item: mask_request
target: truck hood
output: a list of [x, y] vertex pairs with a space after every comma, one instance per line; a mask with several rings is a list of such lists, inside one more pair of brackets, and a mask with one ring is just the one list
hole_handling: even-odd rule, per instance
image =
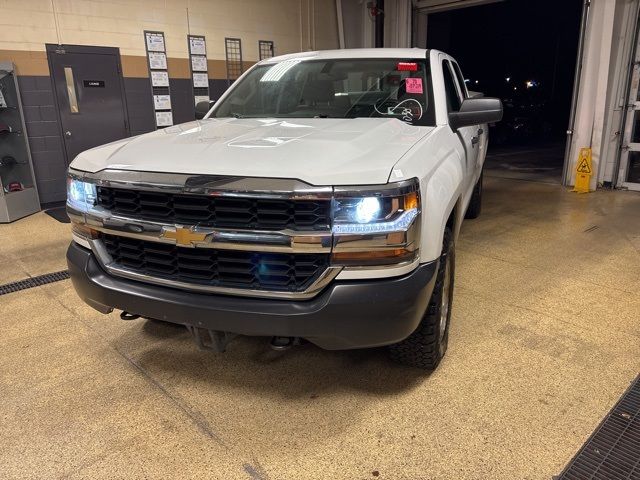
[[397, 119], [373, 118], [333, 119], [326, 118], [300, 119], [207, 119], [183, 124], [115, 142], [83, 152], [72, 163], [71, 168], [91, 172], [110, 169], [189, 174], [284, 178], [296, 178], [313, 185], [381, 184], [387, 182], [393, 166], [416, 142], [430, 133], [435, 128], [410, 126]]

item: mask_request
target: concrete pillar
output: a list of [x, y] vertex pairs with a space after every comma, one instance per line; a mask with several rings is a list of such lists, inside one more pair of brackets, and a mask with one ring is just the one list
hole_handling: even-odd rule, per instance
[[[336, 0], [336, 8], [340, 10], [342, 19], [342, 34], [345, 48], [369, 48], [374, 47], [374, 39], [375, 21], [367, 7], [368, 0]], [[411, 20], [412, 10], [412, 0], [384, 0], [384, 47], [406, 48], [411, 47], [412, 24]], [[426, 42], [426, 31], [424, 37]]]
[[[580, 149], [584, 147], [592, 147], [593, 171], [597, 173], [601, 158], [602, 135], [606, 113], [606, 106], [607, 84], [613, 32], [615, 5], [615, 0], [592, 0], [585, 35], [585, 42], [575, 119], [568, 166], [571, 175], [567, 177], [570, 185], [574, 185], [576, 164]], [[597, 183], [597, 175], [593, 174], [591, 188], [595, 190]]]
[[336, 8], [341, 10], [341, 14], [338, 18], [342, 18], [342, 36], [344, 40], [344, 48], [372, 48], [374, 45], [374, 22], [366, 5], [368, 0], [340, 0], [336, 2]]
[[385, 37], [384, 47], [407, 48], [411, 47], [411, 39], [412, 23], [411, 19], [412, 7], [411, 0], [385, 0], [385, 6], [384, 10], [385, 14]]
[[413, 13], [413, 36], [412, 40], [413, 44], [412, 47], [423, 48], [427, 48], [427, 38], [428, 18], [428, 14], [421, 10], [416, 9]]
[[610, 182], [619, 149], [621, 136], [619, 132], [626, 95], [625, 88], [629, 65], [628, 60], [630, 53], [631, 41], [635, 27], [638, 0], [591, 0], [591, 4], [585, 34], [585, 39], [581, 73], [576, 108], [576, 115], [570, 147], [567, 168], [566, 185], [573, 185], [575, 181], [575, 170], [580, 148], [587, 147], [592, 148], [593, 175], [591, 179], [591, 190], [604, 182]]

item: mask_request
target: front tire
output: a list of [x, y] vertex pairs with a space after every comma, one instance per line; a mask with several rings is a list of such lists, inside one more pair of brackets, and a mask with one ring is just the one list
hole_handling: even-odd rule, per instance
[[455, 264], [455, 251], [452, 232], [448, 227], [444, 235], [442, 252], [440, 257], [436, 281], [429, 304], [417, 329], [407, 338], [401, 342], [390, 346], [390, 355], [393, 360], [403, 364], [429, 370], [435, 370], [447, 351], [450, 319], [453, 296]]

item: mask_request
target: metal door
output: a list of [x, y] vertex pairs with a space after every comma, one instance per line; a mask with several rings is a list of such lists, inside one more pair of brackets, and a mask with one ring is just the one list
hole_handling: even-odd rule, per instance
[[53, 45], [48, 44], [47, 49], [50, 71], [54, 86], [54, 93], [56, 98], [66, 153], [68, 164], [82, 151], [129, 136], [119, 52], [117, 48], [103, 47]]
[[636, 47], [629, 93], [622, 148], [620, 159], [620, 168], [618, 174], [617, 186], [640, 191], [640, 42]]

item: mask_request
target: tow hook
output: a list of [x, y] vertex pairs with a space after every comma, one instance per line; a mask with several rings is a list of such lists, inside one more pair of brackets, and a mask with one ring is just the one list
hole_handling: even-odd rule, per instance
[[293, 337], [273, 336], [270, 342], [270, 347], [274, 350], [278, 351], [282, 351], [290, 349], [293, 345], [298, 345], [301, 343], [299, 337]]
[[219, 353], [225, 352], [227, 345], [238, 335], [228, 332], [211, 330], [190, 325], [186, 325], [187, 329], [192, 335], [199, 348], [205, 350], [212, 350]]
[[120, 317], [121, 319], [126, 321], [133, 320], [140, 318], [140, 315], [134, 314], [124, 311], [122, 311], [120, 315]]

